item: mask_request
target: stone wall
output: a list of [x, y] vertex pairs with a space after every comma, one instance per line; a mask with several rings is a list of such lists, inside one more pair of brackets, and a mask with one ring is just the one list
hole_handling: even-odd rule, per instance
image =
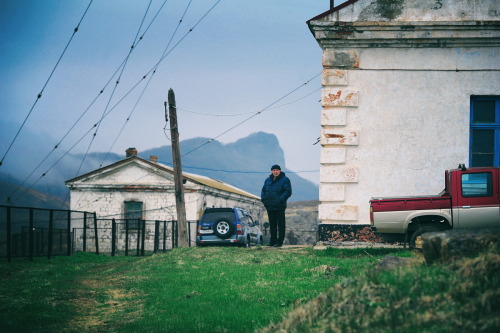
[[426, 233], [422, 235], [422, 251], [426, 261], [429, 265], [436, 262], [447, 262], [458, 258], [475, 256], [479, 253], [491, 251], [495, 253], [500, 253], [500, 229], [484, 229], [482, 230], [452, 230], [441, 232]]

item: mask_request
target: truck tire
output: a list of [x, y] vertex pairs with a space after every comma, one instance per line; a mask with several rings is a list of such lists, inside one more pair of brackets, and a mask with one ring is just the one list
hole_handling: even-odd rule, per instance
[[229, 220], [222, 218], [221, 218], [214, 224], [213, 228], [215, 235], [223, 239], [226, 239], [232, 236], [234, 232], [234, 225]]
[[439, 231], [441, 230], [437, 227], [433, 226], [424, 226], [415, 230], [411, 235], [409, 244], [409, 248], [412, 250], [422, 250], [422, 242], [421, 237], [424, 233], [435, 232]]

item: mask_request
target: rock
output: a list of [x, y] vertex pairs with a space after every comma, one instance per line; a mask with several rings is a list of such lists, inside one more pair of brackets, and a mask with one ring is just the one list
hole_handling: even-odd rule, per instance
[[491, 229], [469, 230], [451, 230], [440, 232], [422, 234], [422, 249], [425, 260], [429, 264], [436, 262], [448, 262], [458, 258], [475, 256], [482, 252], [489, 251], [494, 251], [498, 253], [500, 250], [500, 229]]
[[386, 255], [381, 261], [377, 263], [373, 270], [377, 271], [388, 270], [407, 265], [412, 264], [416, 261], [412, 258], [402, 257], [398, 257], [390, 255]]

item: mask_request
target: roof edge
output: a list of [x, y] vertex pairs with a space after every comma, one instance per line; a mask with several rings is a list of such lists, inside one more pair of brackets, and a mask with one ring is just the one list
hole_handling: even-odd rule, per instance
[[333, 8], [329, 9], [329, 10], [318, 15], [312, 18], [307, 21], [306, 22], [309, 26], [311, 21], [320, 19], [325, 17], [346, 7], [354, 3], [360, 1], [358, 0], [349, 0]]

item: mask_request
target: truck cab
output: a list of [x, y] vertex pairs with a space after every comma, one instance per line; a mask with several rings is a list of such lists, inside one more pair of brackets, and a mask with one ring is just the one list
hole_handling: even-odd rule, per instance
[[500, 228], [500, 168], [466, 168], [461, 164], [458, 169], [449, 170], [445, 172], [445, 188], [439, 195], [433, 196], [409, 197], [375, 198], [370, 201], [371, 223], [374, 230], [379, 233], [386, 239], [404, 238], [405, 244], [408, 240], [411, 248], [417, 247], [420, 236], [427, 232], [452, 229], [485, 228]]
[[450, 172], [451, 195], [452, 209], [452, 218], [453, 228], [459, 229], [481, 227], [500, 227], [500, 183], [499, 178], [500, 168], [477, 168], [469, 169], [461, 168], [461, 169]]

